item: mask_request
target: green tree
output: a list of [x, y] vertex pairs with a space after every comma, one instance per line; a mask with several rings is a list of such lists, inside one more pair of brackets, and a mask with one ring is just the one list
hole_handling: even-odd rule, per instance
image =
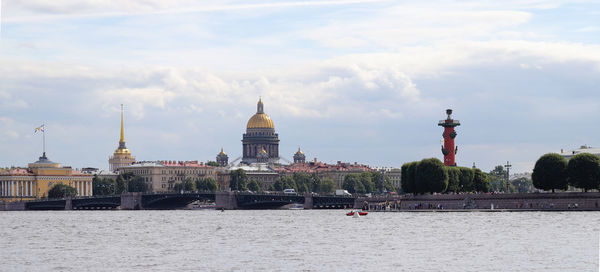
[[219, 167], [222, 166], [218, 163], [214, 161], [207, 161], [205, 164], [205, 165], [215, 167]]
[[[568, 162], [567, 171], [568, 181], [572, 186], [584, 189], [586, 192], [590, 189], [598, 189], [600, 186], [600, 157], [589, 153], [581, 153], [572, 157]], [[535, 168], [534, 171], [535, 174]]]
[[246, 185], [247, 187], [248, 178], [244, 170], [242, 169], [236, 169], [238, 170], [231, 171], [230, 174], [230, 188], [233, 190], [237, 190], [242, 191], [247, 189]]
[[218, 185], [216, 180], [212, 178], [207, 178], [205, 179], [205, 183], [206, 185], [205, 190], [211, 192], [215, 192], [217, 189]]
[[534, 188], [531, 179], [526, 178], [524, 177], [520, 177], [522, 178], [518, 178], [511, 181], [511, 185], [515, 188], [515, 192], [522, 193], [530, 193], [534, 191], [533, 188]]
[[147, 190], [147, 185], [144, 181], [142, 177], [136, 176], [131, 176], [127, 181], [127, 191], [130, 192], [146, 192]]
[[311, 192], [318, 192], [320, 191], [321, 179], [318, 175], [317, 173], [312, 173], [311, 176]]
[[122, 174], [121, 174], [117, 176], [115, 183], [115, 194], [119, 194], [123, 193], [127, 191], [127, 184], [125, 179], [124, 179]]
[[402, 165], [401, 170], [401, 186], [402, 190], [406, 193], [411, 193], [416, 194], [416, 186], [415, 182], [416, 182], [415, 178], [416, 168], [418, 164], [418, 162], [410, 162]]
[[195, 182], [196, 190], [201, 191], [207, 191], [206, 180], [205, 178], [197, 178]]
[[327, 177], [322, 179], [319, 185], [319, 192], [324, 193], [333, 193], [335, 190], [336, 186], [334, 180], [331, 178]]
[[344, 181], [342, 185], [343, 189], [347, 190], [348, 192], [353, 194], [356, 193], [364, 193], [365, 189], [362, 183], [358, 174], [349, 174], [345, 176]]
[[479, 169], [474, 169], [474, 174], [473, 183], [475, 190], [475, 191], [482, 192], [489, 192], [491, 186], [489, 178], [487, 174], [483, 172]]
[[111, 179], [105, 178], [100, 178], [95, 175], [93, 179], [93, 195], [113, 195], [115, 192], [115, 181]]
[[175, 192], [179, 192], [184, 191], [184, 184], [182, 183], [176, 183], [175, 185], [174, 183], [173, 190]]
[[371, 193], [375, 191], [375, 184], [372, 179], [372, 173], [370, 172], [363, 172], [359, 174], [360, 181], [362, 184], [364, 188], [364, 193]]
[[299, 192], [310, 192], [312, 188], [312, 181], [310, 175], [309, 175], [305, 173], [298, 172], [293, 173], [293, 178], [297, 188], [298, 193]]
[[508, 180], [508, 172], [503, 166], [499, 165], [494, 168], [494, 169], [490, 171], [489, 175], [491, 186], [491, 191], [498, 192], [503, 192], [512, 193], [517, 192], [517, 188], [513, 184], [512, 182]]
[[431, 158], [427, 159], [424, 159], [420, 161], [417, 167], [416, 176], [417, 191], [421, 193], [430, 192], [441, 192], [445, 191], [448, 185], [448, 174], [446, 169], [443, 163], [439, 159], [435, 158]]
[[196, 190], [201, 191], [206, 191], [213, 192], [217, 190], [217, 183], [215, 179], [208, 177], [210, 178], [201, 178], [197, 179], [195, 183], [196, 187]]
[[284, 189], [283, 181], [283, 177], [278, 177], [273, 185], [273, 190], [276, 191], [283, 191]]
[[377, 171], [370, 172], [370, 173], [372, 177], [372, 180], [374, 184], [375, 191], [379, 192], [383, 192], [384, 189], [389, 192], [386, 187], [385, 184], [385, 179], [383, 173], [382, 173], [378, 171]]
[[296, 184], [293, 178], [293, 177], [288, 176], [284, 176], [282, 180], [283, 182], [282, 184], [283, 188], [281, 189], [293, 189], [296, 191], [298, 191], [297, 185]]
[[460, 171], [459, 181], [460, 191], [465, 192], [470, 192], [475, 190], [475, 188], [473, 182], [474, 177], [474, 173], [473, 169], [466, 167], [457, 167]]
[[196, 182], [195, 182], [190, 178], [189, 177], [185, 179], [186, 180], [182, 182], [183, 188], [182, 186], [183, 191], [190, 192], [196, 191]]
[[248, 190], [252, 191], [253, 192], [260, 192], [261, 190], [261, 188], [259, 182], [255, 180], [251, 180], [248, 184]]
[[384, 187], [385, 191], [390, 192], [395, 192], [396, 190], [396, 189], [393, 185], [389, 177], [385, 176], [387, 177], [384, 177]]
[[75, 197], [77, 194], [77, 190], [73, 187], [60, 183], [59, 183], [55, 185], [48, 191], [48, 198], [56, 198]]
[[446, 169], [448, 173], [448, 185], [446, 191], [447, 192], [452, 192], [456, 193], [460, 191], [460, 179], [461, 171], [458, 167], [454, 166], [449, 166], [451, 167], [446, 167]]
[[549, 153], [540, 157], [536, 162], [532, 175], [533, 185], [538, 189], [555, 191], [555, 189], [566, 190], [568, 186], [567, 179], [567, 162], [565, 158], [556, 153]]

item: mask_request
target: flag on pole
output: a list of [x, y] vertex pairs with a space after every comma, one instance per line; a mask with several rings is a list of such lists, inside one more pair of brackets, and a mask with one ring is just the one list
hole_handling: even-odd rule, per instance
[[44, 124], [42, 124], [42, 125], [36, 128], [34, 132], [35, 133], [39, 131], [44, 132]]

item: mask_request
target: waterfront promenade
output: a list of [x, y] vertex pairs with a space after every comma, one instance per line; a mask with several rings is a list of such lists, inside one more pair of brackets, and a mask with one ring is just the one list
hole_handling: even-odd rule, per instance
[[600, 193], [596, 192], [563, 192], [559, 193], [528, 193], [506, 194], [452, 194], [420, 195], [386, 196], [363, 198], [357, 198], [355, 208], [365, 209], [372, 211], [600, 211]]

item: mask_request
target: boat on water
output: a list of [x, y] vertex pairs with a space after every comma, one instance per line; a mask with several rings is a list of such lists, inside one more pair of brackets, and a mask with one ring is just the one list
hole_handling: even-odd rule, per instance
[[[365, 216], [369, 213], [367, 212], [358, 212], [358, 215], [361, 216]], [[350, 216], [354, 216], [356, 212], [352, 211], [350, 212], [349, 212], [345, 215]]]

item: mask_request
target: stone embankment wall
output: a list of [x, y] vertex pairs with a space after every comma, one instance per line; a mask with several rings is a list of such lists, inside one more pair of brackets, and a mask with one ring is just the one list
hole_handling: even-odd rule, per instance
[[215, 208], [217, 209], [232, 210], [237, 209], [237, 199], [235, 193], [231, 192], [216, 192], [215, 195]]
[[564, 193], [539, 193], [517, 194], [450, 194], [428, 195], [418, 195], [416, 196], [408, 195], [392, 197], [382, 197], [358, 198], [355, 203], [355, 208], [363, 208], [367, 207], [371, 210], [423, 210], [444, 209], [448, 210], [477, 209], [498, 209], [523, 210], [600, 210], [600, 193], [593, 192], [585, 193], [566, 192]]
[[142, 193], [138, 192], [127, 192], [129, 193], [125, 193], [121, 194], [121, 202], [120, 209], [123, 210], [139, 210], [143, 208], [142, 205]]
[[25, 210], [25, 202], [21, 202], [23, 201], [19, 202], [0, 202], [0, 211], [21, 211]]

